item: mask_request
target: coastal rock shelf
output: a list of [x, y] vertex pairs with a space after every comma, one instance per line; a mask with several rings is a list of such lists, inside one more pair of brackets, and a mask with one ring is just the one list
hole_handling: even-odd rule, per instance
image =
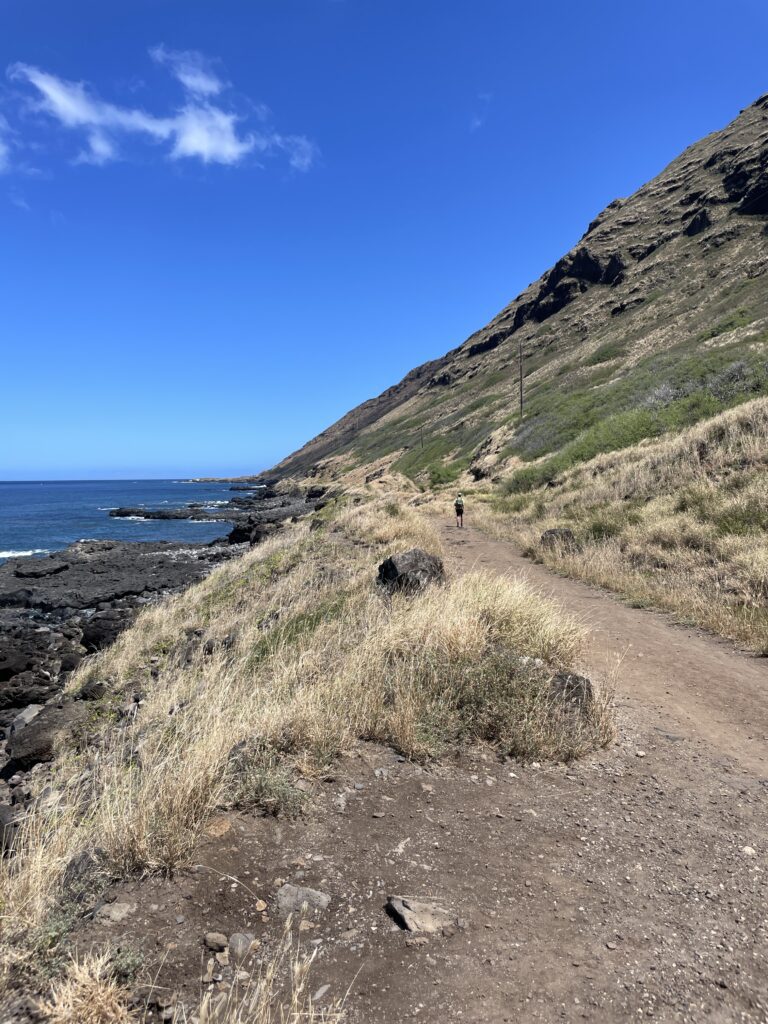
[[139, 543], [89, 540], [43, 559], [15, 558], [0, 566], [0, 727], [7, 727], [26, 705], [47, 700], [60, 689], [68, 673], [75, 669], [84, 656], [110, 643], [132, 619], [138, 608], [201, 578], [236, 551], [224, 541], [211, 545], [182, 545], [171, 543]]
[[0, 565], [0, 777], [19, 770], [18, 758], [9, 760], [9, 750], [46, 706], [56, 705], [68, 677], [85, 657], [112, 643], [142, 607], [180, 590], [210, 573], [219, 563], [241, 553], [244, 544], [255, 544], [283, 522], [307, 514], [321, 505], [321, 489], [280, 494], [268, 487], [255, 488], [216, 508], [195, 501], [180, 509], [122, 508], [109, 510], [109, 516], [165, 520], [188, 519], [231, 522], [233, 528], [227, 536], [209, 544], [184, 544], [169, 542], [83, 541], [43, 558], [15, 557]]

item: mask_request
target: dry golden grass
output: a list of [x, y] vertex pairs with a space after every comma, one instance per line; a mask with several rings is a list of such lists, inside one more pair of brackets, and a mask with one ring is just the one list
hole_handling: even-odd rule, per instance
[[[306, 955], [295, 942], [289, 918], [280, 941], [267, 958], [260, 963], [246, 982], [237, 982], [226, 992], [205, 992], [194, 1014], [188, 1015], [186, 1007], [178, 1006], [175, 1018], [176, 1024], [183, 1024], [193, 1016], [202, 1024], [341, 1024], [345, 1016], [343, 999], [321, 1007], [314, 1004], [309, 980], [316, 952]], [[53, 983], [50, 994], [39, 1007], [41, 1017], [52, 1024], [138, 1024], [147, 1017], [146, 1008], [130, 1008], [130, 991], [116, 979], [111, 950], [70, 959], [61, 977]]]
[[43, 1017], [52, 1024], [131, 1024], [137, 1019], [128, 1011], [128, 992], [116, 982], [112, 970], [110, 952], [71, 960], [60, 980], [54, 982], [50, 996], [41, 1006]]
[[[319, 1007], [313, 1001], [310, 984], [310, 974], [316, 954], [306, 955], [294, 943], [289, 920], [281, 941], [272, 957], [244, 984], [236, 984], [229, 992], [216, 995], [206, 992], [197, 1014], [200, 1024], [341, 1024], [345, 1017], [344, 1000], [338, 1000], [327, 1006]], [[183, 1016], [178, 1023], [183, 1024]]]
[[[683, 620], [695, 623], [766, 656], [768, 649], [768, 399], [756, 399], [670, 438], [598, 457], [566, 473], [554, 487], [526, 495], [479, 494], [472, 510], [473, 521], [491, 534], [520, 543], [524, 549], [557, 570], [616, 591], [635, 603], [667, 609]], [[541, 547], [541, 531], [555, 526], [571, 527], [578, 541], [577, 551]]]
[[[215, 808], [236, 805], [291, 811], [300, 804], [297, 778], [322, 772], [333, 758], [363, 738], [387, 743], [411, 758], [430, 759], [455, 742], [484, 740], [518, 756], [567, 760], [610, 741], [612, 716], [606, 699], [598, 697], [578, 712], [551, 696], [552, 673], [576, 668], [585, 638], [584, 627], [519, 581], [475, 573], [432, 588], [416, 598], [388, 597], [374, 585], [376, 565], [389, 553], [416, 545], [440, 554], [439, 538], [424, 518], [390, 500], [335, 511], [317, 531], [301, 525], [281, 533], [183, 593], [147, 611], [110, 649], [91, 660], [70, 683], [74, 691], [89, 677], [108, 678], [110, 696], [94, 706], [89, 738], [80, 747], [61, 751], [53, 784], [59, 798], [54, 808], [40, 806], [21, 827], [14, 859], [0, 865], [5, 969], [24, 967], [51, 943], [50, 915], [67, 914], [67, 866], [84, 851], [96, 850], [110, 873], [171, 872], [189, 857]], [[126, 694], [144, 694], [135, 716], [120, 717]]]

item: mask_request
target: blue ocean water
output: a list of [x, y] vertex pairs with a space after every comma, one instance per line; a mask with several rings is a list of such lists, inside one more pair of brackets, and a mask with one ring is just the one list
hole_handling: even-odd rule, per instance
[[164, 521], [129, 520], [110, 518], [109, 509], [120, 507], [179, 508], [192, 501], [214, 505], [234, 497], [227, 483], [199, 484], [170, 480], [0, 482], [0, 561], [15, 555], [39, 555], [62, 549], [74, 542], [85, 539], [107, 539], [145, 541], [207, 542], [228, 533], [232, 526], [227, 522]]

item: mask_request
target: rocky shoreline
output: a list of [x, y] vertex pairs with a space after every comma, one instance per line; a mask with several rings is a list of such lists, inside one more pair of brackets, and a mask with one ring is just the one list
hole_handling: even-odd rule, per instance
[[69, 713], [60, 698], [64, 685], [83, 659], [112, 643], [142, 608], [184, 588], [208, 575], [214, 568], [281, 527], [282, 522], [297, 519], [323, 506], [324, 489], [279, 494], [273, 487], [263, 485], [211, 511], [197, 501], [180, 510], [118, 509], [108, 513], [115, 517], [135, 515], [148, 519], [213, 519], [233, 524], [229, 535], [205, 545], [164, 542], [83, 541], [43, 558], [15, 557], [0, 565], [0, 790], [0, 830], [12, 820], [25, 798], [24, 774], [52, 756], [52, 735], [65, 726]]

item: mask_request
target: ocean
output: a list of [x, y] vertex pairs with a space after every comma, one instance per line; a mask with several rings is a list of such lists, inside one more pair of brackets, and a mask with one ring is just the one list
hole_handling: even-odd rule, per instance
[[38, 556], [62, 549], [74, 542], [86, 539], [103, 539], [147, 541], [208, 542], [229, 532], [231, 524], [222, 522], [110, 519], [109, 510], [119, 507], [178, 508], [192, 501], [202, 501], [213, 508], [235, 496], [227, 483], [194, 484], [179, 480], [110, 480], [93, 481], [0, 482], [0, 561], [19, 555]]

